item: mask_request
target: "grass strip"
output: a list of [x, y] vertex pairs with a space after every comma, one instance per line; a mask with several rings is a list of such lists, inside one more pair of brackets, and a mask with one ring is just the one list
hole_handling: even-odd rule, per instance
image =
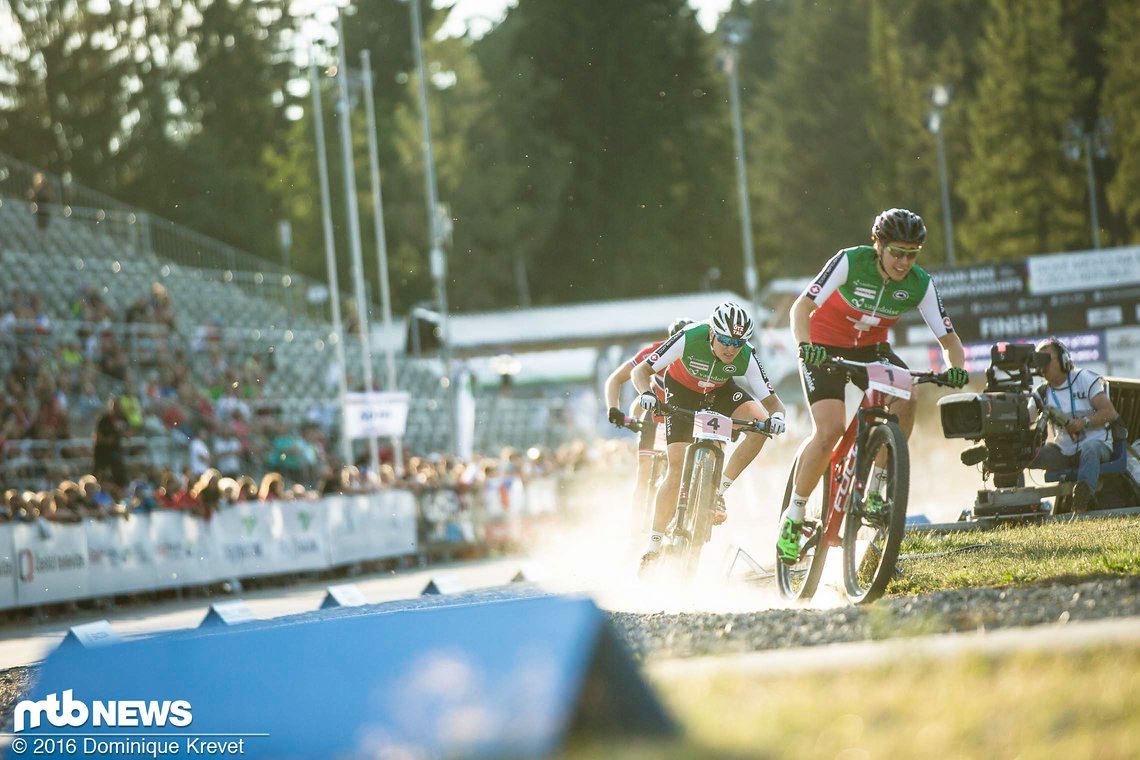
[[877, 668], [763, 677], [741, 673], [720, 673], [682, 678], [656, 678], [654, 685], [674, 715], [680, 716], [684, 737], [670, 744], [589, 742], [572, 747], [565, 757], [634, 760], [640, 758], [934, 758], [1043, 758], [1072, 757], [1133, 758], [1140, 744], [1140, 647], [1116, 644], [1060, 654], [1029, 652], [992, 656], [972, 654], [945, 660], [908, 661]]
[[1052, 580], [1140, 574], [1140, 516], [1050, 524], [1001, 527], [987, 532], [909, 533], [901, 546], [901, 572], [887, 589], [890, 595], [911, 595], [951, 589], [1020, 585]]

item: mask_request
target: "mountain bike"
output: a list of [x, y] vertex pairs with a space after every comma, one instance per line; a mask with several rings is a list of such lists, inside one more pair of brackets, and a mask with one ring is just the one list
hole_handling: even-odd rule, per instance
[[[849, 599], [856, 604], [870, 603], [883, 594], [895, 570], [899, 548], [904, 533], [909, 489], [909, 455], [906, 437], [889, 408], [889, 397], [910, 399], [914, 385], [925, 383], [948, 385], [943, 374], [913, 371], [880, 362], [864, 363], [832, 358], [823, 364], [844, 370], [848, 381], [865, 379], [868, 386], [858, 411], [832, 452], [829, 467], [808, 502], [803, 531], [804, 536], [798, 561], [791, 564], [777, 559], [776, 574], [781, 594], [787, 599], [806, 600], [815, 595], [830, 548], [842, 545], [844, 589]], [[800, 455], [797, 456], [789, 476], [781, 510], [781, 518], [790, 504]], [[872, 463], [880, 467], [874, 483], [867, 483]]]
[[667, 403], [661, 406], [666, 414], [680, 414], [693, 417], [694, 423], [693, 440], [686, 449], [676, 513], [665, 550], [671, 556], [680, 560], [685, 575], [695, 574], [703, 547], [711, 538], [716, 491], [720, 482], [724, 460], [723, 446], [735, 438], [738, 433], [756, 434], [772, 437], [766, 421], [736, 419], [708, 410], [687, 410]]

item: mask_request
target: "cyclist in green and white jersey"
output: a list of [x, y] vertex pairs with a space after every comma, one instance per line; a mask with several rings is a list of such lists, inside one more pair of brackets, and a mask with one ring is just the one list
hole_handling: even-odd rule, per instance
[[[963, 346], [943, 308], [932, 277], [915, 263], [927, 236], [926, 226], [920, 216], [906, 209], [893, 208], [880, 213], [872, 227], [872, 246], [858, 246], [839, 251], [794, 303], [790, 313], [793, 334], [799, 345], [802, 382], [813, 420], [813, 433], [801, 446], [792, 497], [776, 543], [779, 558], [792, 564], [798, 559], [806, 502], [828, 467], [829, 456], [845, 430], [844, 388], [846, 375], [840, 370], [821, 366], [830, 355], [860, 362], [883, 361], [905, 369], [905, 363], [895, 354], [887, 340], [889, 330], [907, 310], [918, 309], [943, 348], [949, 368], [945, 380], [956, 388], [968, 383]], [[913, 428], [916, 396], [907, 401], [895, 399], [891, 409], [908, 438]], [[879, 469], [873, 468], [868, 481], [872, 481]]]
[[[667, 341], [633, 370], [631, 381], [640, 394], [639, 401], [645, 409], [653, 409], [657, 399], [649, 384], [654, 373], [665, 372], [666, 400], [675, 406], [690, 410], [708, 409], [738, 419], [764, 420], [770, 418], [770, 431], [775, 434], [783, 433], [785, 408], [775, 393], [748, 339], [753, 333], [753, 321], [743, 306], [730, 302], [717, 306], [707, 321], [691, 325]], [[671, 414], [666, 417], [666, 433], [668, 464], [666, 477], [658, 492], [650, 542], [642, 561], [643, 567], [658, 556], [669, 524], [675, 512], [686, 449], [692, 439], [693, 419], [688, 415]], [[717, 491], [715, 524], [726, 518], [723, 496], [725, 491], [762, 449], [766, 438], [759, 435], [745, 435], [725, 465], [722, 480]], [[745, 380], [751, 394], [736, 383], [737, 378]]]

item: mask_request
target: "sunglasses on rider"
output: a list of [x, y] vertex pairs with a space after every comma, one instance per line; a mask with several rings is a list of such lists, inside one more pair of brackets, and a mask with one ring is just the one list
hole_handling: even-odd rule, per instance
[[746, 341], [742, 338], [734, 338], [718, 334], [714, 334], [717, 341], [723, 345], [730, 348], [738, 348], [744, 345]]
[[885, 245], [885, 250], [891, 254], [895, 259], [907, 259], [912, 261], [916, 259], [922, 248], [922, 245], [915, 248], [907, 248], [890, 245]]

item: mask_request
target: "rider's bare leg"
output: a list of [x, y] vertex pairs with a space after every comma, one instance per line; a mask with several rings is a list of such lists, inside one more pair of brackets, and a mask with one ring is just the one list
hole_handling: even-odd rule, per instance
[[[756, 457], [759, 453], [767, 440], [765, 436], [752, 434], [744, 434], [724, 467], [723, 477], [730, 482], [735, 480]], [[767, 413], [762, 413], [760, 404], [755, 401], [749, 401], [738, 406], [733, 413], [733, 418], [756, 420], [768, 417]]]
[[843, 435], [845, 418], [843, 401], [836, 399], [823, 399], [812, 404], [811, 409], [813, 428], [812, 434], [802, 446], [799, 453], [793, 494], [806, 500], [812, 493], [826, 471], [833, 449]]
[[653, 454], [648, 452], [639, 452], [636, 478], [631, 517], [632, 530], [636, 532], [642, 530], [642, 522], [646, 507], [646, 501], [650, 485], [655, 458]]
[[668, 469], [664, 480], [658, 491], [653, 522], [653, 531], [660, 533], [665, 533], [675, 513], [677, 499], [680, 487], [685, 455], [688, 443], [684, 442], [669, 443], [667, 447], [668, 461]]

